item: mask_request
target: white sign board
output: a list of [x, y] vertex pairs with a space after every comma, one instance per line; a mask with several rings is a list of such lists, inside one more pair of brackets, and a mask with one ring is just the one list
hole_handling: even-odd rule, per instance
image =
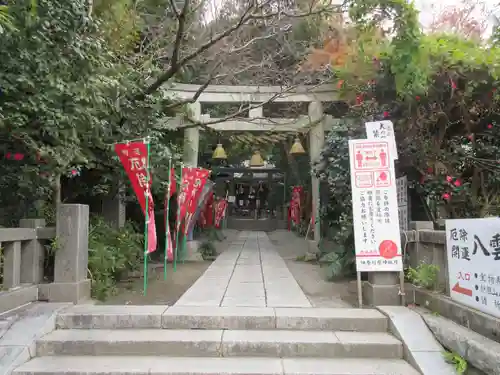
[[389, 143], [385, 141], [350, 140], [349, 145], [354, 229], [357, 272], [388, 271], [402, 271], [403, 267], [399, 225], [396, 183], [393, 161]]
[[365, 127], [368, 140], [385, 140], [389, 142], [391, 150], [392, 158], [397, 161], [398, 157], [397, 148], [395, 137], [394, 129], [392, 121], [388, 120], [382, 120], [384, 121], [370, 122], [366, 122]]
[[397, 178], [396, 182], [397, 190], [398, 212], [399, 219], [400, 229], [405, 231], [408, 230], [408, 196], [407, 179], [406, 175], [401, 177]]
[[453, 300], [494, 316], [500, 319], [500, 218], [496, 218], [446, 220], [446, 240], [450, 295]]

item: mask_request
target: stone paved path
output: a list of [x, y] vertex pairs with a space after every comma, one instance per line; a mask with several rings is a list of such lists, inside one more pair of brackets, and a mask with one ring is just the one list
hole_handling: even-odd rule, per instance
[[231, 306], [246, 307], [311, 307], [311, 303], [303, 292], [287, 267], [285, 262], [277, 252], [265, 232], [257, 232], [243, 231], [232, 243], [226, 251], [219, 255], [217, 259], [178, 301], [175, 305], [184, 306], [220, 306], [227, 307]]

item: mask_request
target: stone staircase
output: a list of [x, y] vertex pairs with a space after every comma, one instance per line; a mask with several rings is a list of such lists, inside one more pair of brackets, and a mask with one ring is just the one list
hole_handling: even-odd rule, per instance
[[403, 344], [387, 332], [388, 320], [380, 311], [369, 309], [352, 309], [245, 307], [187, 306], [104, 306], [78, 305], [60, 313], [56, 320], [57, 329], [36, 340], [36, 357], [16, 369], [14, 375], [100, 375], [123, 374], [146, 375], [156, 374], [169, 375], [233, 375], [268, 375], [272, 374], [317, 375], [417, 375], [417, 371], [403, 360]]

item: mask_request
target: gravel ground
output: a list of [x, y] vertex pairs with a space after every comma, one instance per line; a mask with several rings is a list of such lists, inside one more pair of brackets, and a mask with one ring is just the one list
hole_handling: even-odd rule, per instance
[[324, 270], [318, 264], [300, 261], [296, 261], [297, 257], [305, 254], [308, 248], [306, 240], [298, 237], [294, 234], [285, 230], [279, 230], [267, 234], [279, 253], [285, 260], [289, 269], [314, 307], [348, 308], [352, 307], [357, 300], [355, 280], [343, 280], [336, 282], [326, 282]]
[[[167, 280], [164, 280], [162, 264], [153, 265], [148, 280], [148, 287], [146, 296], [143, 295], [143, 278], [133, 278], [125, 282], [121, 282], [118, 287], [118, 291], [117, 295], [110, 297], [106, 302], [99, 302], [100, 304], [119, 305], [125, 304], [138, 305], [173, 305], [184, 293], [204, 272], [208, 268], [212, 262], [207, 261], [203, 262], [192, 262], [178, 263], [176, 272], [173, 271], [172, 264], [169, 264], [167, 270]], [[225, 230], [226, 240], [215, 243], [218, 252], [223, 252], [231, 242], [237, 235], [238, 231]]]

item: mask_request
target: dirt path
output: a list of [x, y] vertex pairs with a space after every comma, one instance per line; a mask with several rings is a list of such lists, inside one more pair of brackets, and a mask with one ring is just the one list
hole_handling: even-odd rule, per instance
[[[172, 264], [169, 264], [167, 270], [167, 279], [164, 280], [162, 264], [153, 265], [153, 269], [149, 274], [147, 296], [143, 296], [143, 278], [133, 278], [126, 282], [123, 282], [118, 285], [118, 293], [104, 302], [98, 304], [119, 305], [129, 304], [134, 305], [173, 305], [180, 297], [205, 271], [210, 266], [211, 262], [207, 261], [205, 262], [192, 262], [178, 263], [176, 272], [173, 271]], [[218, 252], [224, 251], [230, 243], [237, 235], [237, 231], [225, 231], [227, 238], [223, 241], [214, 243]]]
[[294, 234], [284, 230], [278, 230], [268, 234], [270, 239], [275, 246], [278, 252], [285, 260], [289, 269], [314, 307], [348, 308], [353, 306], [356, 300], [356, 290], [352, 280], [345, 280], [337, 282], [326, 282], [324, 270], [317, 264], [307, 262], [297, 261], [297, 257], [304, 255], [307, 250], [307, 243], [303, 238], [299, 238]]
[[[307, 248], [307, 244], [305, 240], [287, 231], [279, 230], [267, 234], [278, 252], [284, 259], [291, 272], [314, 307], [351, 307], [356, 301], [355, 287], [351, 280], [341, 281], [335, 283], [326, 281], [323, 269], [317, 264], [296, 261], [297, 257], [304, 254]], [[150, 273], [147, 295], [143, 296], [143, 278], [137, 278], [121, 283], [118, 287], [118, 294], [108, 299], [104, 304], [161, 305], [173, 305], [182, 295], [203, 273], [212, 262], [187, 262], [178, 264], [177, 271], [173, 273], [172, 264], [168, 266], [167, 280], [163, 280], [163, 266], [159, 263]], [[218, 252], [224, 251], [233, 239], [237, 237], [238, 231], [225, 230], [226, 240], [219, 242], [215, 242]]]

